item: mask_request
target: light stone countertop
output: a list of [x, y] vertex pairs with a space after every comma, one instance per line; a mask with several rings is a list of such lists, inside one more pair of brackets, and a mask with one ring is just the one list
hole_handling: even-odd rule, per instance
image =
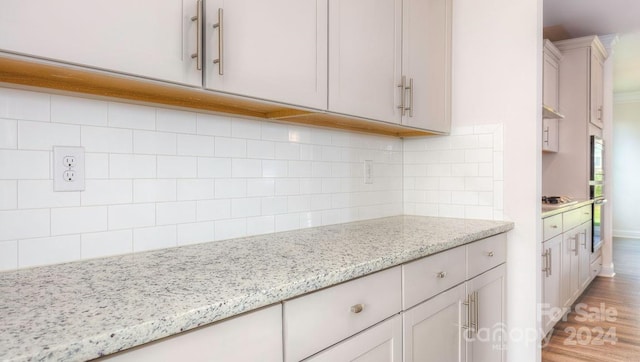
[[0, 361], [21, 361], [44, 360], [74, 361], [91, 359], [138, 345], [329, 286], [512, 229], [514, 224], [510, 222], [406, 216], [392, 217], [243, 238], [218, 241], [195, 245], [0, 273]]
[[555, 204], [549, 205], [543, 203], [542, 208], [541, 218], [545, 218], [566, 212], [572, 210], [588, 205], [593, 203], [593, 200], [589, 199], [590, 200], [575, 200], [574, 202], [567, 204]]

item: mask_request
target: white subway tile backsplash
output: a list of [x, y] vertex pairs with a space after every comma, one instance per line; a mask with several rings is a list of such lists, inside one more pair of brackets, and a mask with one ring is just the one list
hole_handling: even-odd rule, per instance
[[173, 133], [155, 132], [147, 131], [133, 131], [133, 152], [138, 154], [163, 155], [175, 155], [177, 152], [177, 135]]
[[14, 270], [18, 268], [18, 242], [14, 240], [15, 241], [0, 241], [0, 271]]
[[98, 152], [121, 153], [131, 153], [133, 150], [133, 138], [131, 130], [123, 129], [97, 127], [81, 126], [81, 145], [85, 147], [86, 152]]
[[108, 206], [108, 226], [109, 230], [127, 229], [144, 227], [156, 225], [156, 205], [151, 203], [149, 204], [139, 204], [117, 205]]
[[247, 218], [247, 235], [256, 235], [269, 233], [273, 233], [275, 230], [275, 216], [260, 216], [258, 217], [253, 217]]
[[80, 146], [80, 126], [73, 125], [43, 122], [35, 122], [21, 121], [18, 125], [18, 147], [22, 150], [43, 150], [50, 151], [53, 146]]
[[118, 231], [114, 231], [94, 233], [86, 233], [81, 235], [81, 259], [95, 258], [116, 255], [125, 254], [133, 252], [133, 230], [120, 230]]
[[233, 118], [231, 122], [231, 136], [235, 138], [250, 139], [260, 139], [261, 137], [262, 123], [256, 122], [250, 120], [237, 118]]
[[197, 170], [199, 178], [230, 178], [232, 174], [232, 160], [228, 158], [205, 158], [199, 157], [197, 160]]
[[[222, 239], [350, 221], [401, 213], [403, 181], [403, 141], [396, 138], [376, 136], [137, 105], [4, 89], [0, 88], [0, 227], [0, 252], [7, 250], [8, 261], [0, 260], [0, 268], [18, 268], [63, 260], [54, 252], [50, 261], [36, 253], [19, 260], [18, 251], [23, 240], [32, 240], [30, 245], [40, 245], [46, 238], [53, 244], [60, 243], [70, 261]], [[50, 147], [54, 145], [81, 145], [85, 147], [87, 189], [82, 192], [52, 192]], [[374, 160], [374, 184], [363, 184], [363, 160]], [[415, 172], [421, 177], [426, 176], [425, 153], [416, 156]], [[443, 160], [426, 159], [431, 164], [442, 164]], [[440, 176], [426, 184], [440, 183]], [[416, 151], [427, 150], [421, 142]], [[487, 194], [484, 199], [496, 198]]]
[[215, 239], [214, 234], [215, 224], [212, 220], [208, 222], [203, 222], [183, 224], [177, 225], [177, 241], [178, 245], [186, 245], [207, 242], [213, 241]]
[[196, 201], [196, 215], [197, 221], [208, 221], [215, 220], [226, 219], [231, 217], [231, 200], [227, 199], [223, 200], [214, 200]]
[[46, 93], [41, 93], [4, 88], [0, 88], [0, 118], [8, 118], [20, 120], [29, 120], [50, 122], [51, 100], [51, 95]]
[[50, 152], [44, 151], [31, 151], [9, 150], [0, 150], [0, 180], [41, 179], [49, 179], [50, 173]]
[[17, 121], [15, 120], [4, 119], [0, 119], [0, 149], [17, 149], [18, 140]]
[[53, 180], [18, 180], [18, 208], [21, 209], [47, 208], [81, 206], [81, 192], [53, 192]]
[[179, 133], [183, 133], [196, 134], [197, 128], [197, 114], [193, 112], [182, 111], [178, 110], [158, 108], [156, 114], [156, 130], [161, 131]]
[[262, 160], [262, 177], [266, 178], [277, 177], [288, 177], [288, 162], [281, 160]]
[[241, 198], [239, 199], [232, 199], [231, 204], [231, 217], [234, 218], [249, 217], [253, 217], [261, 215], [261, 198]]
[[32, 239], [20, 240], [18, 244], [18, 262], [21, 267], [29, 267], [41, 265], [53, 264], [67, 262], [81, 259], [80, 250], [80, 235], [68, 235], [62, 236]]
[[295, 143], [285, 143], [279, 142], [275, 144], [275, 158], [281, 160], [300, 160], [300, 145]]
[[465, 162], [474, 162], [478, 163], [493, 162], [493, 149], [476, 149], [474, 150], [465, 150]]
[[215, 157], [234, 158], [245, 158], [247, 155], [247, 140], [234, 138], [216, 137], [215, 140]]
[[215, 198], [239, 198], [246, 197], [247, 193], [247, 181], [243, 179], [215, 179]]
[[247, 235], [247, 222], [245, 218], [236, 219], [222, 220], [215, 221], [215, 240], [222, 240], [234, 238], [243, 237]]
[[247, 179], [247, 197], [267, 197], [275, 195], [275, 179], [254, 178], [256, 179]]
[[161, 179], [166, 178], [197, 178], [197, 158], [181, 156], [157, 156], [157, 177]]
[[199, 200], [214, 199], [214, 181], [209, 179], [181, 179], [177, 181], [177, 200], [181, 201], [194, 200]]
[[262, 173], [262, 161], [254, 159], [232, 159], [232, 177], [238, 178], [261, 177]]
[[213, 157], [215, 149], [214, 144], [214, 137], [208, 136], [186, 135], [177, 135], [177, 155], [198, 156], [209, 156]]
[[109, 154], [97, 153], [85, 153], [85, 179], [109, 179]]
[[197, 134], [203, 135], [216, 136], [231, 137], [231, 118], [227, 117], [227, 116], [203, 114], [199, 113], [196, 117], [197, 129]]
[[18, 192], [17, 181], [11, 180], [0, 180], [0, 210], [7, 210], [14, 209], [18, 208]]
[[178, 224], [194, 222], [196, 221], [196, 201], [183, 201], [181, 202], [159, 203], [156, 206], [156, 225], [161, 225]]
[[177, 197], [177, 184], [175, 179], [158, 180], [154, 179], [147, 180], [143, 179], [138, 180], [133, 180], [133, 197], [135, 203], [154, 202], [176, 201]]
[[103, 205], [133, 203], [133, 188], [131, 180], [86, 180], [86, 187], [85, 191], [81, 193], [81, 203], [83, 206], [88, 205]]
[[18, 210], [0, 211], [0, 241], [12, 240], [39, 237], [50, 236], [50, 209], [34, 209], [32, 210]]
[[51, 235], [55, 235], [78, 234], [88, 232], [107, 231], [107, 206], [92, 206], [90, 207], [82, 207], [60, 208], [51, 209]]
[[156, 109], [152, 107], [130, 104], [114, 102], [108, 102], [108, 123], [109, 127], [149, 130], [156, 130]]
[[109, 157], [109, 174], [110, 178], [119, 179], [156, 178], [157, 172], [156, 168], [157, 162], [156, 156], [148, 155], [118, 154], [111, 154]]
[[177, 246], [177, 230], [176, 225], [167, 226], [148, 228], [134, 229], [133, 242], [133, 250], [136, 252], [165, 248]]
[[251, 140], [247, 140], [247, 158], [266, 159], [275, 159], [275, 143], [271, 141]]
[[55, 95], [51, 95], [51, 122], [77, 124], [99, 126], [107, 126], [108, 122], [107, 120], [108, 110], [107, 103], [103, 101]]

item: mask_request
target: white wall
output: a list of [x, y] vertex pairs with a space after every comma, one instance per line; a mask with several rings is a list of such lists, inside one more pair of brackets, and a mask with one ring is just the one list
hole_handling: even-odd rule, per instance
[[[0, 271], [236, 237], [402, 214], [402, 139], [226, 117], [10, 89], [0, 87]], [[86, 151], [86, 190], [82, 192], [52, 192], [51, 159], [53, 145], [84, 146]], [[363, 160], [374, 160], [374, 184], [364, 184]]]
[[638, 218], [637, 207], [640, 203], [640, 164], [636, 161], [640, 151], [640, 103], [640, 93], [632, 95], [618, 95], [616, 103], [614, 104], [613, 141], [610, 147], [612, 151], [612, 163], [613, 183], [611, 187], [611, 192], [613, 211], [613, 236], [620, 237], [640, 238], [640, 218]]
[[507, 347], [508, 361], [540, 361], [540, 347], [536, 331], [540, 325], [536, 316], [541, 295], [540, 288], [541, 221], [540, 217], [541, 177], [541, 109], [542, 0], [525, 0], [521, 1], [499, 0], [476, 1], [472, 0], [454, 0], [454, 46], [453, 123], [454, 127], [503, 124], [504, 138], [504, 218], [515, 222], [515, 228], [509, 235], [507, 266], [508, 273], [507, 320], [510, 336]]

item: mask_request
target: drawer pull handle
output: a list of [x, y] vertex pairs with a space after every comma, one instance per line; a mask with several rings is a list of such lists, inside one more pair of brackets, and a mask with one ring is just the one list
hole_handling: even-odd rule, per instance
[[550, 227], [553, 229], [557, 229], [559, 227], [556, 225], [551, 225]]
[[494, 252], [492, 251], [491, 251], [487, 253], [488, 258], [489, 257], [493, 257], [494, 256]]
[[357, 304], [352, 306], [351, 305], [350, 311], [355, 314], [357, 314], [363, 311], [364, 309], [364, 305], [362, 304]]
[[436, 274], [437, 278], [442, 279], [444, 279], [447, 275], [448, 274], [444, 271], [443, 271], [441, 272], [440, 272]]

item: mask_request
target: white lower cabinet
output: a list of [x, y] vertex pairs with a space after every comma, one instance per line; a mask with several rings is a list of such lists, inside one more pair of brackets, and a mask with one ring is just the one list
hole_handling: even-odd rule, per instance
[[347, 361], [368, 362], [401, 362], [403, 353], [402, 348], [402, 317], [397, 315], [356, 335], [330, 348], [311, 357], [304, 361], [323, 362]]
[[466, 289], [463, 283], [403, 313], [404, 362], [436, 361], [465, 361], [466, 347], [465, 337], [467, 330], [462, 328], [467, 322], [466, 308], [463, 304], [466, 300]]
[[159, 362], [188, 361], [192, 362], [227, 361], [282, 361], [282, 312], [281, 303], [273, 306], [229, 319], [191, 331], [183, 333], [119, 353], [103, 357], [100, 361], [121, 362], [128, 362], [150, 361]]
[[542, 262], [543, 266], [542, 272], [543, 296], [543, 303], [541, 313], [543, 333], [547, 334], [563, 314], [562, 311], [563, 303], [561, 295], [562, 290], [561, 285], [562, 278], [561, 259], [563, 240], [563, 235], [557, 235], [543, 243], [543, 258]]

